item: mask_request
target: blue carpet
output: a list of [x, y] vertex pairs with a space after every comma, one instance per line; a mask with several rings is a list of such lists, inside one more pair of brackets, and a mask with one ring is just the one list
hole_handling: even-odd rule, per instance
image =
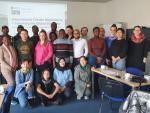
[[[36, 107], [32, 108], [22, 108], [18, 105], [14, 106], [11, 106], [11, 110], [10, 113], [98, 113], [99, 111], [100, 104], [100, 100], [101, 99], [97, 98], [93, 100], [92, 99], [90, 100], [81, 100], [79, 101], [74, 99], [68, 102], [67, 102], [60, 106], [56, 105], [51, 105], [47, 107], [40, 106], [40, 105]], [[115, 110], [115, 111], [110, 110], [110, 105], [109, 107], [108, 101], [104, 100], [103, 102], [103, 106], [102, 113], [118, 113], [118, 109]], [[120, 104], [119, 103], [118, 107], [119, 109]]]

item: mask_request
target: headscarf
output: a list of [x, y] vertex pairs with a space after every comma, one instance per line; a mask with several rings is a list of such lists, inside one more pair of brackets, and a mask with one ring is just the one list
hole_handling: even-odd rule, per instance
[[[66, 62], [64, 58], [60, 58], [58, 61], [57, 66], [56, 64], [56, 68], [60, 71], [64, 72], [64, 71], [69, 69], [69, 68], [66, 64]], [[59, 64], [62, 59], [65, 61], [65, 66], [63, 67], [59, 66], [61, 65]]]

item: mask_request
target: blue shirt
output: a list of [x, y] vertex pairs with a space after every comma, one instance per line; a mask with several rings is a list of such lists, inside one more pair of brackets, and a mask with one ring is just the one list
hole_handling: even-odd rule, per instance
[[107, 58], [109, 58], [110, 57], [109, 50], [111, 46], [112, 41], [116, 39], [116, 37], [115, 36], [111, 37], [113, 36], [109, 36], [105, 38], [106, 48]]
[[73, 77], [72, 73], [70, 69], [63, 71], [61, 71], [56, 68], [55, 68], [53, 73], [53, 77], [55, 81], [57, 81], [58, 84], [62, 87], [64, 87], [65, 86], [67, 82], [72, 81], [73, 81]]
[[33, 70], [31, 69], [26, 75], [23, 75], [22, 71], [21, 73], [21, 70], [16, 71], [15, 81], [16, 83], [16, 87], [15, 91], [14, 96], [17, 98], [20, 93], [24, 88], [25, 90], [25, 84], [27, 81], [31, 81], [32, 84], [33, 82]]

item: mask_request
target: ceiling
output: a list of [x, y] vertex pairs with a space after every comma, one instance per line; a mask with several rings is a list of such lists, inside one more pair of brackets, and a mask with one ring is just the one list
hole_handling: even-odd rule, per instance
[[27, 1], [37, 2], [41, 1], [42, 2], [47, 2], [54, 1], [52, 2], [57, 1], [65, 1], [78, 2], [107, 2], [112, 0], [0, 0], [1, 1], [16, 1], [21, 2], [25, 1], [29, 2]]
[[80, 2], [107, 2], [112, 0], [56, 0], [59, 1], [67, 1]]

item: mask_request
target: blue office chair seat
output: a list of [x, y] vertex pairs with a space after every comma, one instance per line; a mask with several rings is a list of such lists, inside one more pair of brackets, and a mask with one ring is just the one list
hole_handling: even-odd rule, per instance
[[133, 67], [127, 67], [126, 70], [126, 72], [137, 76], [143, 77], [144, 76], [144, 72], [141, 70], [137, 68]]

